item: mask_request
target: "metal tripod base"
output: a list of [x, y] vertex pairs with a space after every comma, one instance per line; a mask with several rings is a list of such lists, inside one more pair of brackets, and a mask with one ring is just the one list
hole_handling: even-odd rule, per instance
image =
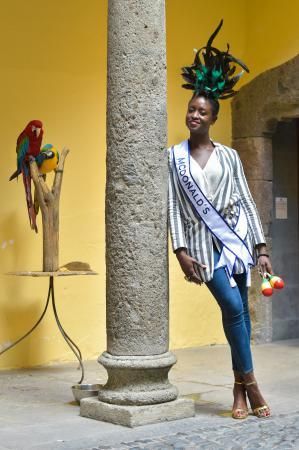
[[[81, 352], [79, 348], [69, 336], [64, 329], [59, 319], [56, 307], [54, 289], [54, 277], [52, 273], [49, 278], [49, 284], [48, 293], [47, 297], [46, 304], [42, 313], [38, 320], [30, 330], [25, 334], [10, 345], [0, 352], [0, 356], [15, 346], [32, 333], [37, 327], [41, 322], [45, 315], [49, 305], [50, 298], [51, 298], [53, 310], [55, 318], [58, 328], [67, 344], [70, 348], [76, 357], [79, 363], [81, 370], [81, 377], [78, 384], [81, 384], [84, 378], [84, 368], [82, 360], [82, 356]], [[26, 275], [31, 274], [30, 272], [24, 272]]]

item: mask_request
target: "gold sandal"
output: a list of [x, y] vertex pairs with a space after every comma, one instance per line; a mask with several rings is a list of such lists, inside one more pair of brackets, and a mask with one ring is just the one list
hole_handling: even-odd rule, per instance
[[[232, 410], [232, 418], [235, 419], [246, 419], [248, 416], [248, 409], [242, 408], [236, 408]], [[238, 382], [236, 380], [234, 384], [239, 385], [244, 385], [244, 383], [242, 382]]]
[[[255, 416], [259, 418], [265, 418], [270, 417], [271, 414], [269, 406], [265, 404], [266, 405], [262, 405], [255, 408], [252, 408], [252, 411]], [[245, 384], [245, 388], [248, 386], [255, 384], [258, 382], [254, 381], [249, 383], [243, 383]], [[248, 396], [248, 393], [247, 394]], [[250, 399], [249, 400], [250, 402]]]
[[270, 409], [268, 405], [263, 405], [253, 409], [253, 413], [256, 417], [261, 418], [266, 418], [270, 417], [271, 413], [270, 414]]

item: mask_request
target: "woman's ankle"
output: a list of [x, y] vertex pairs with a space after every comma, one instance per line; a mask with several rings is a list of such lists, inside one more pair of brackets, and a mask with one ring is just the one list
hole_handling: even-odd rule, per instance
[[248, 373], [243, 373], [243, 375], [242, 377], [245, 385], [250, 385], [257, 384], [256, 377], [255, 379], [254, 373], [253, 371]]
[[237, 371], [233, 371], [234, 373], [234, 380], [236, 384], [241, 383], [245, 382], [244, 381], [242, 373]]

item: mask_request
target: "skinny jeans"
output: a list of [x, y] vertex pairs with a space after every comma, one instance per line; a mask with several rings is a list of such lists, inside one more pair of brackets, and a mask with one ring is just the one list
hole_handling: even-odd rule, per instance
[[[250, 345], [251, 325], [248, 304], [248, 288], [246, 284], [246, 273], [233, 275], [238, 286], [233, 287], [231, 286], [225, 269], [222, 267], [215, 270], [212, 278], [206, 285], [216, 300], [221, 310], [223, 327], [227, 340], [230, 346], [232, 358], [232, 367], [234, 371], [245, 373], [245, 374], [253, 371], [252, 355]], [[220, 254], [214, 246], [214, 266], [219, 260]]]

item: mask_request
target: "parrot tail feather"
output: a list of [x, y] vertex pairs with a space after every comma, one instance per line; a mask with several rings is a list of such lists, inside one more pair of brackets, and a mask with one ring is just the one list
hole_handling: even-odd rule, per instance
[[[39, 203], [36, 189], [35, 188], [34, 195], [34, 209], [36, 216], [38, 215], [40, 207], [39, 208]], [[46, 180], [46, 174], [43, 174], [42, 177], [45, 182]]]
[[31, 177], [23, 173], [23, 179], [25, 188], [26, 200], [29, 218], [30, 226], [37, 233], [38, 231], [36, 221], [36, 214], [32, 198], [31, 187]]
[[34, 209], [36, 216], [38, 215], [39, 211], [39, 204], [36, 191], [35, 189], [34, 196]]
[[10, 176], [9, 181], [11, 181], [16, 178], [18, 178], [19, 174], [20, 176], [20, 172], [21, 171], [17, 170]]
[[36, 215], [34, 207], [34, 205], [31, 205], [30, 209], [29, 207], [28, 210], [29, 218], [31, 229], [35, 230], [36, 233], [38, 233], [38, 230], [36, 222]]

